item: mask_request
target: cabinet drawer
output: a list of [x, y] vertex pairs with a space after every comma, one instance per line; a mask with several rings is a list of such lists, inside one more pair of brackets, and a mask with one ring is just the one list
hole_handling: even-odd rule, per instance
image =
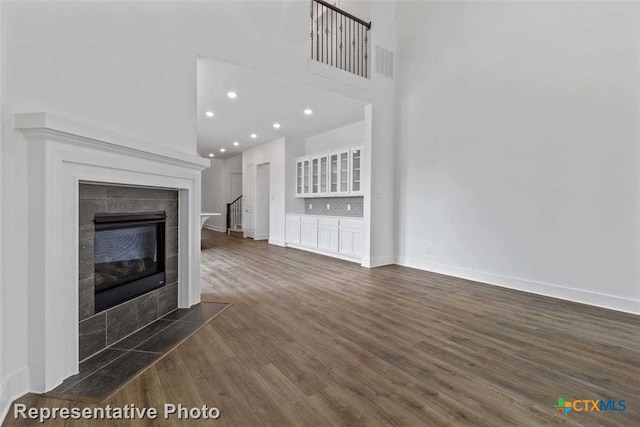
[[286, 215], [286, 222], [293, 223], [300, 223], [301, 219], [301, 217], [297, 215]]
[[318, 217], [302, 216], [301, 219], [302, 224], [309, 225], [317, 226], [318, 224]]
[[340, 219], [340, 224], [338, 225], [342, 228], [344, 228], [363, 229], [363, 220], [359, 219]]
[[339, 219], [337, 218], [324, 218], [320, 217], [319, 219], [318, 217], [318, 222], [319, 226], [323, 226], [338, 227], [339, 225]]

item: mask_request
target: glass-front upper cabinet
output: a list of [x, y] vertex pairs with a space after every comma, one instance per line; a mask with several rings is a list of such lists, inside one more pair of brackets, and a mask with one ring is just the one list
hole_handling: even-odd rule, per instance
[[355, 195], [362, 194], [362, 171], [363, 155], [363, 151], [362, 147], [356, 147], [351, 149], [350, 168], [350, 175], [351, 179], [350, 194]]
[[319, 183], [320, 179], [319, 166], [319, 158], [311, 158], [311, 194], [317, 195], [319, 191]]
[[338, 183], [339, 177], [339, 157], [338, 153], [333, 153], [329, 155], [329, 194], [337, 194], [339, 191]]
[[320, 159], [320, 194], [328, 194], [328, 156], [321, 156]]
[[299, 159], [296, 163], [296, 196], [300, 196], [303, 195], [303, 161]]
[[362, 169], [364, 161], [364, 154], [363, 147], [350, 147], [326, 154], [322, 154], [296, 159], [295, 180], [295, 195], [300, 198], [309, 197], [363, 195], [363, 174]]
[[339, 192], [344, 194], [349, 192], [349, 150], [339, 152], [340, 168], [340, 173], [339, 188], [340, 186]]
[[349, 194], [349, 160], [350, 152], [349, 149], [329, 154], [329, 194], [340, 195], [344, 195]]
[[303, 162], [303, 195], [309, 195], [310, 193], [310, 159], [304, 159]]

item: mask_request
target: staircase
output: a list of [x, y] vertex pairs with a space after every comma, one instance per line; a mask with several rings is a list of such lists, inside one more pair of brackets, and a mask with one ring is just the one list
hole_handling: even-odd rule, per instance
[[242, 227], [242, 195], [241, 195], [230, 203], [227, 204], [227, 217], [226, 228], [228, 234], [237, 237], [243, 237], [244, 235]]

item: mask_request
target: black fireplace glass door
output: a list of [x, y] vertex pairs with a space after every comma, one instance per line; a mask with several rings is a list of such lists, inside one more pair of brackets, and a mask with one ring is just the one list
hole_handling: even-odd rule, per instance
[[160, 223], [104, 229], [97, 229], [95, 236], [94, 258], [95, 268], [95, 291], [100, 292], [159, 273], [164, 271], [164, 259], [159, 255], [163, 252], [160, 246], [164, 243], [158, 240], [163, 234], [161, 228], [165, 225]]

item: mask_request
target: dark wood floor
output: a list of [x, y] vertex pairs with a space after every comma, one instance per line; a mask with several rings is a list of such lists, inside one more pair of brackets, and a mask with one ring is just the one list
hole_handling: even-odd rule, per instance
[[[379, 425], [436, 426], [440, 425], [507, 426], [547, 425], [640, 426], [640, 317], [395, 266], [373, 269], [292, 249], [285, 249], [204, 230], [202, 270], [204, 292], [215, 294], [217, 300], [236, 304], [104, 403], [161, 407], [166, 401], [190, 406], [213, 405], [221, 409], [221, 418], [214, 423], [197, 422], [192, 425], [251, 426], [334, 426]], [[566, 417], [552, 408], [558, 399], [625, 399], [626, 412], [570, 412]], [[69, 406], [69, 403], [29, 395], [21, 401], [36, 406]], [[186, 425], [174, 420], [153, 425]]]

